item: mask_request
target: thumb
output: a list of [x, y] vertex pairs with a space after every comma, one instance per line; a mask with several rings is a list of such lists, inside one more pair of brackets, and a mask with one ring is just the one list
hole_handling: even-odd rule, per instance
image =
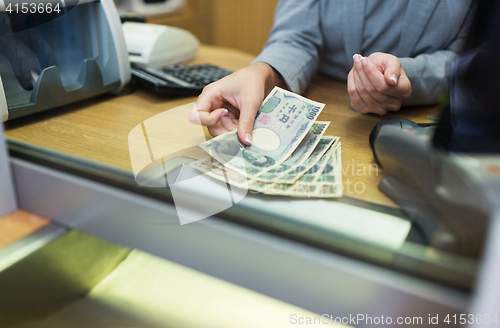
[[398, 84], [401, 73], [401, 64], [400, 60], [396, 57], [395, 56], [391, 56], [385, 61], [383, 69], [385, 81], [390, 85], [396, 85]]
[[238, 130], [238, 135], [240, 139], [243, 143], [247, 145], [251, 145], [252, 141], [252, 135], [255, 117], [260, 107], [262, 101], [260, 102], [253, 100], [251, 101], [247, 101], [241, 106]]

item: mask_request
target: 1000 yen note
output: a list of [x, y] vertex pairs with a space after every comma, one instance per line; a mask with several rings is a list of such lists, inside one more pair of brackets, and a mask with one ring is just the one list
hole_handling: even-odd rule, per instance
[[337, 144], [339, 137], [326, 136], [322, 137], [320, 141], [310, 156], [305, 162], [294, 169], [279, 177], [275, 181], [275, 183], [284, 184], [292, 184], [297, 180], [312, 167], [318, 162], [331, 146]]
[[318, 180], [327, 164], [332, 158], [334, 155], [335, 149], [339, 147], [339, 142], [330, 148], [320, 160], [295, 182], [297, 184], [304, 184], [311, 185], [315, 184]]
[[334, 164], [329, 163], [322, 174], [318, 180], [317, 185], [317, 197], [322, 198], [331, 198], [342, 197], [343, 193], [342, 171], [341, 150], [339, 146], [335, 153], [336, 154], [335, 159], [336, 160]]
[[256, 176], [249, 176], [249, 178], [264, 182], [274, 182], [278, 177], [283, 175], [292, 170], [307, 160], [319, 142], [330, 123], [331, 122], [322, 122], [316, 121], [313, 125], [310, 130], [290, 158], [281, 164], [269, 168], [264, 170]]
[[[334, 198], [341, 197], [343, 193], [342, 176], [341, 149], [341, 144], [339, 141], [327, 151], [322, 157], [320, 161], [327, 159], [327, 162], [319, 177], [314, 183], [299, 183], [300, 179], [293, 184], [276, 184], [253, 180], [247, 180], [247, 178], [237, 173], [226, 168], [211, 157], [206, 158], [190, 164], [189, 165], [204, 173], [208, 176], [215, 179], [232, 185], [236, 187], [257, 191], [265, 194], [282, 195], [304, 198]], [[314, 174], [316, 176], [317, 170]]]
[[205, 174], [208, 176], [220, 181], [227, 183], [240, 188], [247, 188], [247, 178], [243, 175], [237, 173], [226, 168], [211, 157], [208, 157], [189, 164], [188, 165]]
[[317, 163], [316, 163], [297, 180], [293, 184], [275, 183], [269, 191], [274, 194], [288, 194], [292, 193], [296, 190], [305, 186], [316, 186], [316, 182], [319, 178], [327, 164], [335, 154], [335, 150], [338, 146], [339, 143], [336, 143], [329, 148], [327, 152], [323, 155]]
[[247, 149], [263, 156], [268, 156], [274, 159], [278, 165], [285, 161], [294, 151], [299, 145], [310, 129], [323, 109], [325, 105], [311, 100], [276, 86], [269, 94], [264, 101], [255, 119], [252, 136], [252, 145]]
[[330, 159], [325, 167], [316, 183], [316, 184], [321, 185], [329, 185], [342, 184], [342, 173], [341, 150], [341, 143], [339, 142], [335, 151], [335, 155]]
[[240, 141], [236, 130], [226, 133], [201, 144], [200, 147], [224, 165], [241, 174], [256, 175], [266, 168], [283, 163], [296, 149], [311, 128], [325, 104], [318, 103], [283, 89], [275, 87], [263, 102], [254, 122], [253, 141], [251, 146], [246, 146]]
[[341, 154], [341, 146], [340, 142], [334, 153], [329, 160], [317, 182], [313, 185], [301, 185], [297, 184], [294, 189], [289, 191], [287, 195], [289, 196], [305, 198], [337, 198], [343, 195], [342, 173]]

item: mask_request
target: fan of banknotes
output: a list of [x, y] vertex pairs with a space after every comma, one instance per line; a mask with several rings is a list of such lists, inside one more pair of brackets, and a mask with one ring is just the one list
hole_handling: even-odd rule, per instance
[[190, 164], [194, 168], [215, 179], [228, 183], [233, 186], [267, 194], [303, 197], [333, 198], [342, 196], [341, 144], [338, 137], [323, 135], [331, 122], [315, 121], [325, 106], [276, 86], [264, 101], [256, 117], [254, 125], [252, 145], [247, 146], [241, 142], [235, 130], [216, 137], [199, 145], [211, 156]]

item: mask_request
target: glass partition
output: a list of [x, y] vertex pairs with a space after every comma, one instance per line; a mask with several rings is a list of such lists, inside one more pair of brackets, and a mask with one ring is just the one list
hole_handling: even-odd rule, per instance
[[[304, 96], [327, 105], [317, 120], [330, 122], [325, 135], [338, 137], [342, 145], [341, 174], [344, 196], [332, 199], [304, 198], [270, 195], [231, 187], [230, 178], [225, 177], [227, 184], [193, 172], [190, 164], [209, 156], [198, 145], [212, 138], [206, 128], [189, 123], [188, 116], [196, 98], [169, 98], [140, 87], [130, 94], [124, 92], [87, 98], [89, 94], [95, 95], [114, 90], [120, 83], [115, 61], [110, 59], [118, 55], [112, 46], [111, 33], [99, 2], [86, 2], [54, 20], [27, 30], [14, 31], [5, 12], [0, 12], [0, 74], [11, 119], [4, 124], [11, 158], [20, 159], [98, 182], [176, 206], [179, 222], [175, 229], [184, 224], [198, 224], [201, 219], [212, 216], [354, 259], [468, 292], [474, 288], [490, 211], [486, 200], [478, 210], [471, 194], [454, 191], [469, 190], [482, 194], [500, 171], [495, 159], [490, 163], [472, 154], [459, 159], [447, 156], [449, 149], [439, 147], [433, 134], [420, 135], [411, 131], [399, 131], [386, 143], [385, 154], [389, 154], [396, 144], [403, 153], [418, 150], [429, 161], [407, 157], [408, 165], [394, 165], [405, 161], [387, 156], [384, 168], [376, 161], [369, 140], [370, 131], [382, 119], [375, 115], [361, 115], [350, 108], [345, 82], [319, 75], [312, 82]], [[245, 67], [256, 57], [229, 49], [204, 45], [192, 63], [208, 62], [233, 70]], [[403, 118], [429, 125], [441, 116], [440, 126], [435, 127], [448, 142], [451, 138], [445, 133], [451, 124], [450, 111], [442, 113], [443, 106], [407, 107], [398, 112], [389, 114], [384, 118]], [[391, 199], [379, 190], [379, 184], [388, 173], [392, 176], [408, 174], [412, 184], [426, 190], [416, 203], [396, 204], [394, 199], [408, 192], [404, 188], [392, 189]], [[63, 88], [44, 93], [44, 104], [31, 115], [18, 117], [15, 111], [24, 107], [37, 106], [35, 92], [41, 89], [42, 76], [55, 66], [59, 66], [56, 80]], [[494, 48], [484, 46], [476, 58], [473, 51], [458, 62], [479, 64]], [[456, 79], [451, 103], [463, 100], [465, 86]], [[193, 220], [183, 220], [182, 215], [190, 215], [189, 210], [196, 210], [206, 216]], [[478, 137], [475, 129], [453, 137], [487, 140]], [[457, 68], [458, 77], [470, 78], [465, 65]], [[152, 142], [153, 135], [165, 144], [157, 153]], [[462, 215], [469, 218], [464, 227], [452, 220]], [[68, 96], [79, 87], [88, 92], [85, 96]], [[63, 89], [68, 93], [66, 100], [54, 105]], [[411, 147], [396, 143], [406, 139], [416, 140]], [[493, 133], [497, 121], [493, 120], [487, 125]], [[475, 105], [478, 98], [474, 92], [469, 99]], [[444, 201], [457, 205], [448, 211]], [[465, 123], [478, 123], [465, 115]], [[150, 125], [152, 117], [159, 117], [154, 126]], [[140, 154], [138, 162], [133, 160], [136, 151]], [[68, 26], [64, 30], [57, 26], [62, 23]], [[87, 82], [87, 77], [94, 77], [93, 83]], [[412, 176], [410, 168], [420, 173]], [[44, 112], [37, 112], [43, 108], [53, 108]], [[430, 148], [434, 137], [435, 148]]]
[[[414, 222], [413, 218], [399, 209], [362, 201], [346, 196], [336, 200], [306, 199], [291, 199], [281, 196], [271, 196], [248, 192], [241, 201], [216, 214], [215, 217], [267, 232], [322, 249], [370, 263], [393, 270], [463, 290], [469, 291], [473, 288], [480, 260], [444, 251], [429, 246], [420, 226]], [[130, 171], [75, 157], [11, 140], [8, 144], [11, 156], [105, 184], [111, 186], [174, 205], [179, 216], [178, 228], [182, 228], [182, 210], [186, 207], [208, 211], [206, 205], [212, 206], [220, 204], [224, 207], [224, 196], [219, 193], [227, 187], [222, 183], [210, 184], [208, 191], [200, 180], [196, 181], [197, 190], [175, 187], [183, 168], [187, 167], [192, 161], [185, 157], [161, 164], [159, 170], [152, 169], [152, 177], [158, 174], [167, 184], [163, 187], [144, 187], [137, 183], [134, 174]], [[173, 181], [174, 187], [168, 184]], [[183, 180], [189, 180], [192, 176]]]

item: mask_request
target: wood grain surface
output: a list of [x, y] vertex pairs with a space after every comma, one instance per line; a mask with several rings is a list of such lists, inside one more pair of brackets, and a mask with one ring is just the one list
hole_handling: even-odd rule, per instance
[[[148, 118], [165, 111], [196, 101], [195, 97], [188, 98], [170, 99], [154, 92], [140, 87], [135, 93], [124, 96], [103, 95], [95, 98], [12, 121], [6, 123], [6, 137], [30, 143], [101, 163], [131, 170], [131, 165], [128, 144], [128, 135], [132, 129]], [[339, 136], [342, 144], [344, 195], [367, 201], [390, 206], [397, 206], [378, 190], [377, 186], [384, 174], [382, 169], [376, 167], [368, 141], [368, 136], [372, 128], [382, 117], [375, 115], [362, 115], [349, 108], [345, 82], [317, 76], [304, 96], [327, 104], [318, 120], [332, 121], [326, 134]], [[254, 56], [240, 51], [221, 47], [203, 45], [193, 63], [202, 63], [207, 62], [233, 70], [248, 66]], [[403, 117], [422, 123], [429, 122], [427, 116], [438, 116], [439, 112], [438, 107], [404, 108], [398, 113], [390, 114], [382, 118]], [[200, 138], [183, 133], [183, 129], [177, 128], [164, 131], [173, 138], [191, 149], [187, 156], [199, 158], [206, 156], [205, 152], [194, 150]], [[178, 121], [188, 125], [187, 116], [188, 110], [178, 111]], [[210, 137], [205, 128], [205, 137]]]

